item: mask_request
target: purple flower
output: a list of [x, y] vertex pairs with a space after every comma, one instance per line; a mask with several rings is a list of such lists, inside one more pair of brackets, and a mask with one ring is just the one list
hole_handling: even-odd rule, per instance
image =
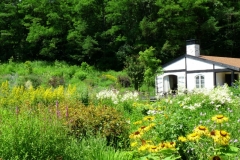
[[56, 113], [58, 119], [60, 116], [59, 104], [57, 100], [56, 103]]

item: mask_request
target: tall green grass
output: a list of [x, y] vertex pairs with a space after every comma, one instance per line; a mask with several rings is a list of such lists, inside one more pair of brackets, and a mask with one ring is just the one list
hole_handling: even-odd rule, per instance
[[131, 159], [131, 154], [127, 152], [116, 150], [112, 147], [107, 145], [106, 139], [100, 136], [90, 136], [81, 140], [69, 135], [68, 128], [64, 127], [59, 119], [51, 114], [48, 114], [48, 110], [46, 108], [44, 111], [24, 110], [9, 110], [0, 108], [0, 115], [1, 119], [0, 126], [0, 158], [4, 159], [13, 160], [30, 160], [50, 160], [55, 159], [74, 160], [78, 159], [85, 160], [126, 160]]

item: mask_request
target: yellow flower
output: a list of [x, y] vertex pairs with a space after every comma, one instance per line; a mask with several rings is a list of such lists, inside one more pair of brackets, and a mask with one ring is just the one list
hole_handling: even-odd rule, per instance
[[149, 148], [149, 144], [144, 144], [146, 145], [142, 145], [137, 149], [140, 151], [144, 151], [148, 149]]
[[157, 146], [153, 145], [149, 145], [148, 148], [149, 152], [157, 152], [161, 149]]
[[214, 130], [210, 132], [209, 135], [214, 141], [217, 141], [219, 133], [219, 130]]
[[166, 148], [175, 149], [176, 143], [174, 142], [165, 142], [165, 146]]
[[152, 121], [156, 118], [153, 116], [146, 116], [142, 119], [145, 121]]
[[164, 149], [168, 147], [166, 145], [163, 141], [162, 143], [158, 143], [160, 144], [158, 145], [160, 149]]
[[138, 107], [140, 105], [138, 103], [134, 102], [133, 105], [133, 107]]
[[136, 142], [133, 142], [130, 144], [132, 148], [133, 147], [137, 146], [137, 144], [139, 144], [135, 141]]
[[137, 131], [133, 133], [129, 136], [130, 139], [134, 139], [141, 138], [141, 137], [143, 133], [139, 131]]
[[209, 132], [207, 127], [201, 125], [197, 127], [194, 129], [194, 133], [195, 132], [201, 135], [207, 135]]
[[187, 140], [187, 138], [182, 136], [178, 137], [178, 140], [182, 142], [186, 142]]
[[224, 121], [228, 121], [228, 117], [226, 117], [222, 115], [217, 115], [212, 117], [212, 121], [213, 121], [217, 123], [223, 123]]
[[199, 134], [195, 132], [193, 133], [192, 133], [188, 135], [187, 134], [187, 139], [191, 141], [198, 141], [200, 138], [200, 134]]
[[152, 124], [149, 124], [150, 129], [151, 128], [157, 125], [154, 123], [150, 123]]
[[141, 140], [142, 144], [138, 149], [139, 151], [143, 151], [147, 150], [150, 146], [153, 146], [148, 143], [146, 142], [152, 142], [150, 141], [146, 141], [142, 139]]
[[229, 133], [223, 130], [222, 130], [219, 132], [218, 139], [216, 139], [216, 143], [223, 145], [228, 145], [230, 140], [230, 136]]
[[132, 124], [139, 125], [137, 124], [142, 124], [142, 121], [137, 121]]
[[141, 132], [146, 132], [150, 130], [152, 128], [149, 126], [142, 126], [137, 130]]

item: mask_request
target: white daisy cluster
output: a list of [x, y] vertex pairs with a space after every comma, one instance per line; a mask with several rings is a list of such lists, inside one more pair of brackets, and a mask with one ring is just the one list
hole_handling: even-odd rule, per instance
[[97, 99], [100, 100], [110, 100], [115, 104], [119, 103], [118, 102], [118, 98], [119, 92], [118, 90], [103, 90], [99, 92], [98, 92], [96, 96]]
[[[211, 89], [204, 89], [206, 88], [200, 89], [196, 89], [191, 92], [192, 95], [203, 95], [210, 98], [210, 104], [213, 105], [218, 109], [222, 104], [231, 103], [233, 102], [231, 96], [232, 98], [232, 93], [227, 85], [225, 84], [226, 85], [215, 87], [217, 88]], [[182, 100], [183, 101], [178, 102], [180, 106], [186, 109], [194, 110], [201, 107], [203, 103], [207, 102], [204, 100], [202, 100], [194, 102], [190, 97], [187, 97]]]
[[135, 101], [139, 100], [139, 93], [135, 91], [132, 92], [128, 91], [124, 93], [121, 97], [120, 101], [122, 102], [130, 100], [135, 100]]
[[150, 115], [163, 114], [164, 112], [165, 111], [155, 110], [149, 110], [148, 109], [147, 114]]
[[134, 100], [137, 101], [139, 98], [139, 93], [135, 91], [133, 92], [131, 92], [129, 91], [122, 94], [117, 90], [103, 90], [98, 93], [97, 92], [96, 98], [99, 100], [110, 100], [115, 104], [119, 104], [117, 103], [126, 101], [130, 100]]
[[195, 103], [192, 105], [184, 105], [183, 108], [186, 109], [192, 110], [196, 110], [196, 109], [201, 107], [201, 103]]
[[208, 96], [209, 96], [210, 99], [214, 102], [221, 103], [219, 104], [231, 103], [232, 101], [232, 92], [230, 92], [229, 87], [225, 84], [226, 85], [216, 87], [216, 88], [210, 91]]

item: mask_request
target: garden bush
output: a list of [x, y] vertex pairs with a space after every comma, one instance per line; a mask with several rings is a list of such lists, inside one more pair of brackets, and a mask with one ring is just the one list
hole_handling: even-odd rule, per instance
[[62, 76], [54, 76], [50, 78], [48, 82], [49, 85], [55, 88], [57, 87], [65, 84], [64, 77]]
[[100, 134], [102, 136], [106, 138], [109, 145], [113, 145], [117, 147], [122, 146], [126, 147], [127, 145], [128, 130], [128, 126], [126, 121], [122, 115], [115, 109], [111, 107], [93, 106], [89, 105], [88, 107], [81, 107], [77, 109], [74, 110], [74, 115], [70, 115], [69, 122], [70, 127], [71, 129], [71, 133], [77, 137], [77, 138], [81, 139], [90, 135], [96, 135]]
[[82, 81], [86, 79], [88, 74], [84, 71], [80, 71], [82, 70], [78, 71], [74, 74], [74, 77]]
[[131, 79], [127, 76], [125, 76], [119, 75], [117, 78], [118, 83], [122, 86], [120, 87], [126, 87], [124, 88], [129, 87], [130, 87], [131, 83]]

